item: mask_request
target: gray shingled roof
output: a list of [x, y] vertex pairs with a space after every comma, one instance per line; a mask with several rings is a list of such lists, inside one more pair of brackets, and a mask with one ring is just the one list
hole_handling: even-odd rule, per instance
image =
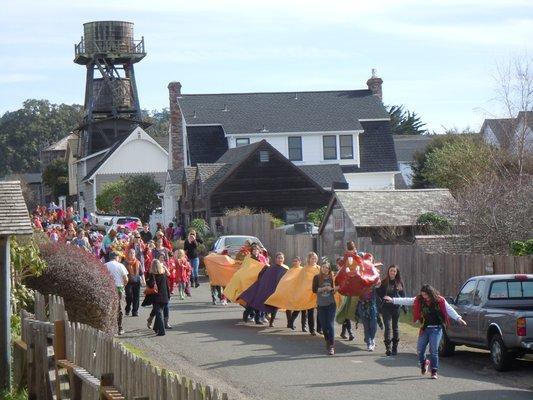
[[183, 112], [187, 125], [221, 125], [226, 134], [248, 134], [264, 132], [307, 132], [346, 131], [363, 130], [358, 119], [380, 119], [389, 118], [389, 114], [378, 97], [374, 96], [370, 90], [347, 90], [343, 91], [285, 92], [263, 93], [196, 94], [184, 94], [178, 100]]
[[414, 226], [418, 217], [422, 214], [428, 212], [437, 212], [446, 215], [449, 206], [454, 200], [449, 190], [445, 189], [423, 189], [413, 190], [375, 190], [353, 191], [335, 191], [336, 197], [351, 220], [355, 227], [403, 226]]
[[340, 183], [347, 184], [347, 182], [341, 168], [339, 164], [323, 164], [321, 165], [300, 165], [297, 167], [305, 173], [322, 187], [326, 190], [331, 190], [333, 183]]
[[429, 142], [433, 139], [434, 135], [393, 135], [394, 144], [396, 153], [397, 161], [404, 163], [412, 163], [414, 160], [414, 154], [417, 152], [423, 152], [427, 146]]
[[512, 131], [515, 129], [516, 119], [512, 118], [502, 118], [498, 119], [485, 119], [482, 128], [482, 135], [485, 127], [488, 126], [494, 134], [498, 142], [502, 148], [507, 148], [510, 144], [510, 140], [513, 134]]
[[0, 235], [15, 235], [32, 234], [33, 232], [28, 212], [22, 193], [21, 186], [19, 181], [4, 181], [0, 183]]
[[67, 147], [68, 141], [70, 138], [75, 136], [75, 134], [71, 132], [70, 134], [62, 138], [61, 139], [42, 150], [43, 151], [66, 151]]
[[198, 173], [204, 189], [206, 193], [209, 193], [226, 174], [231, 168], [231, 164], [219, 163], [212, 163], [208, 164], [197, 164]]
[[197, 168], [196, 167], [192, 167], [186, 166], [184, 172], [187, 185], [189, 185], [193, 183], [196, 175]]

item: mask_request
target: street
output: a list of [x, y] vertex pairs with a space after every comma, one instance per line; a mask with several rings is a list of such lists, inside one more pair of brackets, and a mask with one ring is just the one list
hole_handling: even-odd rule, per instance
[[[441, 359], [438, 381], [420, 375], [412, 340], [400, 342], [400, 354], [395, 357], [386, 357], [383, 350], [382, 331], [378, 329], [376, 340], [378, 346], [373, 354], [364, 349], [361, 325], [355, 333], [355, 342], [336, 341], [336, 356], [326, 356], [322, 336], [313, 337], [299, 331], [299, 318], [296, 322], [297, 331], [292, 332], [286, 328], [285, 314], [280, 312], [273, 328], [242, 322], [242, 308], [236, 304], [212, 306], [208, 284], [204, 279], [200, 288], [192, 290], [193, 297], [181, 301], [173, 296], [170, 308], [170, 321], [173, 327], [164, 337], [157, 337], [145, 327], [149, 309], [141, 308], [139, 317], [124, 317], [125, 334], [120, 339], [138, 348], [157, 365], [212, 385], [228, 393], [230, 399], [260, 399], [277, 400], [292, 399], [361, 398], [412, 399], [418, 397], [447, 400], [456, 399], [533, 399], [533, 361], [519, 361], [515, 369], [507, 373], [498, 373], [492, 369], [487, 352], [471, 351], [461, 347], [453, 358]], [[337, 336], [341, 326], [336, 326]]]

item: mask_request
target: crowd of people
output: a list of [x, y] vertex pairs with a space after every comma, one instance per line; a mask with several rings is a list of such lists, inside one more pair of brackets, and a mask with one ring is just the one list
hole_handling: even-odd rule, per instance
[[[288, 329], [295, 330], [296, 319], [300, 316], [301, 330], [314, 336], [323, 335], [328, 355], [335, 354], [335, 320], [342, 326], [340, 337], [349, 341], [354, 340], [353, 324], [362, 324], [364, 340], [368, 351], [375, 351], [377, 327], [383, 328], [386, 356], [397, 355], [400, 337], [398, 324], [401, 310], [413, 305], [413, 319], [421, 323], [417, 346], [422, 375], [431, 370], [431, 377], [436, 379], [438, 367], [438, 346], [443, 333], [443, 327], [452, 319], [461, 324], [466, 324], [435, 288], [425, 284], [416, 297], [407, 298], [399, 266], [391, 265], [384, 271], [382, 280], [379, 273], [354, 295], [347, 293], [339, 294], [347, 276], [361, 274], [363, 264], [375, 270], [383, 265], [374, 261], [371, 254], [357, 251], [354, 242], [348, 242], [344, 256], [337, 259], [334, 267], [327, 261], [320, 262], [315, 252], [308, 253], [303, 266], [300, 257], [293, 258], [290, 268], [285, 265], [285, 255], [278, 251], [271, 260], [266, 250], [256, 243], [246, 243], [237, 255], [242, 260], [248, 258], [260, 267], [251, 284], [234, 293], [231, 300], [244, 306], [242, 319], [246, 323], [274, 325], [278, 309], [285, 309]], [[118, 321], [119, 334], [123, 333], [122, 320], [124, 315], [138, 317], [142, 287], [144, 287], [142, 306], [153, 306], [146, 325], [158, 336], [164, 336], [167, 329], [172, 329], [169, 319], [169, 300], [175, 292], [180, 300], [191, 295], [191, 289], [199, 287], [199, 247], [203, 242], [193, 228], [185, 235], [184, 227], [171, 224], [166, 228], [159, 225], [153, 235], [148, 224], [132, 223], [102, 233], [92, 225], [86, 212], [81, 216], [70, 207], [65, 210], [52, 205], [48, 207], [38, 207], [33, 213], [33, 224], [35, 229], [46, 233], [52, 242], [65, 242], [91, 253], [105, 264], [114, 280], [119, 300]], [[226, 305], [228, 300], [223, 286], [211, 285], [211, 303]], [[178, 249], [177, 242], [184, 239], [182, 248]], [[425, 356], [429, 345], [429, 359]]]

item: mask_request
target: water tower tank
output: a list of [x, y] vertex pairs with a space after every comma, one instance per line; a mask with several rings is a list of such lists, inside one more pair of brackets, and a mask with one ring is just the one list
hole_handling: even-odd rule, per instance
[[103, 78], [93, 79], [93, 95], [94, 103], [93, 107], [95, 112], [110, 112], [113, 107], [117, 107], [118, 111], [127, 110], [131, 109], [133, 106], [133, 101], [131, 89], [131, 84], [130, 80], [126, 78], [113, 80], [106, 83]]
[[133, 28], [134, 23], [121, 21], [95, 21], [84, 24], [85, 52], [89, 54], [100, 53], [135, 53], [135, 48]]

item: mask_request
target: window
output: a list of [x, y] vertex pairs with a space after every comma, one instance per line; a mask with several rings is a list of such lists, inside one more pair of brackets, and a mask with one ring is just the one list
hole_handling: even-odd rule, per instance
[[288, 148], [289, 160], [294, 161], [301, 161], [303, 160], [302, 153], [302, 138], [300, 137], [289, 137], [288, 140]]
[[528, 298], [533, 298], [533, 281], [531, 280], [523, 281], [517, 280], [515, 281], [497, 281], [492, 283], [489, 296], [490, 299], [505, 299]]
[[478, 283], [474, 280], [471, 280], [466, 283], [461, 290], [461, 291], [458, 296], [456, 304], [460, 306], [463, 305], [471, 305], [473, 300], [473, 295], [476, 287], [476, 283]]
[[340, 153], [340, 158], [343, 159], [352, 159], [354, 158], [353, 145], [353, 136], [351, 135], [340, 135], [339, 137]]
[[485, 282], [484, 280], [480, 280], [478, 283], [475, 293], [474, 292], [473, 304], [477, 306], [481, 304], [483, 293], [484, 295], [484, 290]]
[[265, 163], [265, 162], [269, 162], [269, 152], [267, 151], [260, 151], [259, 154], [259, 158], [260, 162]]
[[237, 138], [236, 141], [236, 147], [238, 147], [245, 146], [250, 144], [250, 139], [248, 138]]
[[336, 209], [334, 209], [332, 213], [333, 221], [333, 228], [334, 232], [340, 232], [344, 230], [344, 218], [343, 210], [340, 208]]
[[323, 136], [323, 150], [324, 160], [336, 160], [337, 158], [336, 137], [337, 136], [331, 135], [325, 135], [327, 136]]

